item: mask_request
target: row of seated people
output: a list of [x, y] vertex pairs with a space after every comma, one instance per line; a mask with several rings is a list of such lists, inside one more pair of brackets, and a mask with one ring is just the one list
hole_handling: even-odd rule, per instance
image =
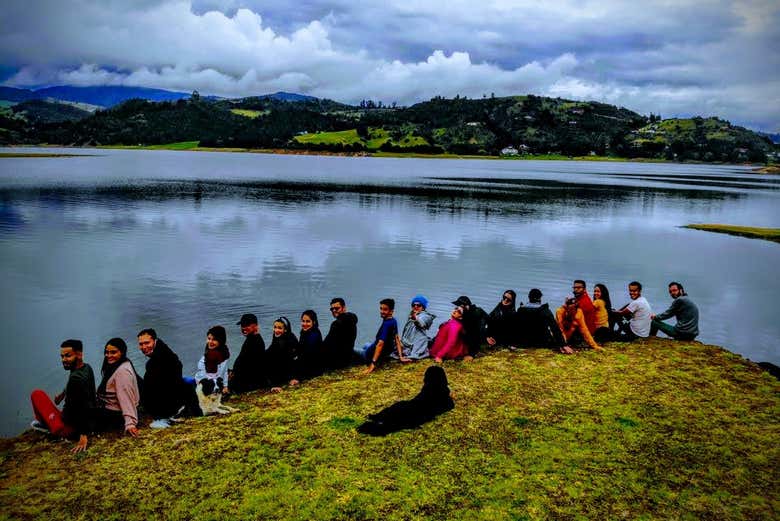
[[[207, 332], [206, 345], [194, 378], [183, 378], [181, 361], [153, 329], [142, 329], [137, 336], [139, 349], [147, 358], [144, 377], [139, 377], [127, 355], [127, 344], [120, 338], [113, 338], [105, 344], [100, 384], [96, 388], [93, 370], [83, 360], [83, 344], [77, 340], [65, 340], [60, 349], [62, 365], [70, 374], [65, 390], [51, 399], [41, 390], [33, 391], [34, 427], [59, 436], [79, 439], [74, 451], [86, 450], [88, 432], [123, 429], [130, 436], [138, 436], [138, 406], [152, 418], [151, 427], [167, 427], [176, 415], [200, 415], [193, 385], [206, 379], [215, 382], [224, 394], [266, 389], [279, 393], [285, 385], [294, 385], [333, 369], [343, 368], [358, 360], [365, 361], [367, 375], [391, 357], [406, 362], [431, 357], [438, 363], [445, 359], [472, 359], [484, 343], [491, 346], [554, 348], [567, 353], [580, 338], [595, 349], [601, 349], [597, 342], [614, 339], [629, 340], [654, 334], [660, 329], [673, 338], [694, 338], [698, 333], [698, 311], [679, 283], [670, 283], [669, 291], [674, 300], [671, 308], [656, 317], [641, 294], [641, 284], [633, 281], [629, 286], [630, 303], [618, 310], [613, 311], [606, 286], [596, 285], [592, 301], [585, 291], [585, 282], [577, 280], [573, 287], [574, 294], [553, 315], [538, 289], [530, 290], [528, 303], [515, 307], [515, 291], [507, 290], [491, 313], [486, 313], [465, 295], [456, 299], [449, 319], [440, 325], [436, 336], [429, 335], [436, 316], [427, 311], [429, 301], [422, 295], [414, 296], [404, 327], [399, 331], [393, 299], [382, 299], [379, 306], [381, 323], [374, 341], [354, 348], [358, 320], [340, 297], [332, 300], [330, 310], [334, 318], [327, 335], [323, 339], [315, 311], [307, 310], [301, 316], [300, 336], [296, 337], [287, 318], [281, 317], [274, 321], [272, 343], [266, 348], [255, 314], [244, 314], [237, 323], [245, 340], [231, 370], [227, 368], [230, 357], [224, 326], [214, 326]], [[673, 316], [678, 320], [674, 327], [661, 321]], [[622, 330], [616, 324], [622, 316], [628, 319]], [[62, 411], [55, 406], [63, 401]]]

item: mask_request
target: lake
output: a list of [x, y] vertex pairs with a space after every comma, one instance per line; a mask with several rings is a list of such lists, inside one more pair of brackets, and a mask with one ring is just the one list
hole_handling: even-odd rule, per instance
[[539, 287], [553, 307], [563, 302], [575, 277], [608, 285], [616, 308], [628, 302], [626, 283], [638, 279], [655, 313], [669, 306], [667, 283], [680, 280], [701, 310], [700, 341], [724, 346], [750, 359], [780, 364], [778, 306], [780, 244], [681, 228], [690, 222], [780, 227], [780, 176], [754, 175], [746, 167], [612, 162], [592, 162], [398, 159], [131, 150], [32, 149], [36, 152], [61, 152], [94, 155], [57, 158], [0, 158], [0, 261], [3, 304], [0, 325], [5, 337], [0, 435], [19, 434], [32, 419], [28, 396], [35, 386], [53, 394], [63, 388], [67, 376], [59, 363], [59, 344], [68, 337], [84, 340], [85, 358], [99, 376], [104, 342], [115, 335], [127, 340], [135, 367], [143, 374], [144, 357], [136, 348], [135, 333], [150, 326], [180, 355], [187, 375], [193, 373], [204, 348], [206, 330], [217, 323], [226, 326], [233, 357], [243, 341], [236, 323], [243, 312], [257, 313], [265, 341], [269, 344], [272, 320], [284, 314], [297, 326], [302, 310], [315, 309], [325, 333], [330, 323], [329, 299], [340, 295], [359, 317], [358, 342], [370, 341], [379, 327], [378, 300], [395, 297], [401, 325], [416, 292], [428, 296], [437, 325], [448, 317], [452, 300], [463, 294], [490, 312], [505, 289], [514, 288], [523, 302], [530, 288]]

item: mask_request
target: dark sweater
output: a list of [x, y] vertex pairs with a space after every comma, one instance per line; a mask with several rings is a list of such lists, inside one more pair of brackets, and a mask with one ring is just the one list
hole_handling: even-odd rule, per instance
[[240, 352], [234, 363], [232, 376], [229, 383], [229, 388], [232, 392], [237, 393], [246, 392], [264, 387], [267, 385], [265, 374], [265, 344], [261, 334], [251, 334], [246, 336]]
[[182, 376], [182, 365], [178, 357], [159, 337], [154, 350], [147, 361], [141, 402], [145, 412], [156, 419], [169, 417], [175, 414], [184, 403], [184, 392]]
[[71, 370], [65, 390], [65, 401], [62, 412], [63, 422], [74, 429], [76, 435], [87, 434], [93, 430], [93, 413], [96, 407], [96, 392], [94, 374], [90, 366], [85, 363], [80, 369]]
[[665, 320], [674, 316], [677, 320], [675, 328], [678, 332], [695, 337], [699, 334], [698, 324], [699, 314], [698, 308], [688, 296], [680, 296], [674, 299], [670, 307], [662, 313], [658, 314], [655, 318], [659, 320]]
[[271, 387], [280, 387], [289, 383], [294, 375], [294, 357], [298, 349], [298, 342], [295, 336], [291, 332], [287, 332], [278, 337], [273, 337], [271, 344], [266, 351], [265, 358], [266, 375], [268, 383]]
[[299, 339], [298, 350], [295, 356], [294, 374], [297, 379], [302, 380], [318, 376], [323, 373], [323, 364], [324, 356], [323, 352], [324, 344], [320, 330], [316, 327], [312, 327], [310, 330], [306, 331], [301, 330]]
[[462, 319], [462, 323], [464, 330], [464, 339], [468, 349], [469, 355], [474, 356], [478, 353], [481, 345], [485, 337], [488, 315], [483, 309], [476, 305], [472, 305], [464, 313]]
[[357, 329], [358, 317], [354, 314], [350, 312], [345, 312], [340, 315], [332, 322], [328, 333], [324, 340], [324, 353], [326, 358], [325, 362], [328, 367], [333, 368], [342, 368], [351, 365], [355, 341], [357, 334]]
[[514, 340], [515, 345], [519, 347], [541, 347], [558, 348], [564, 345], [564, 339], [555, 319], [547, 304], [530, 303], [526, 305], [518, 307], [515, 315]]

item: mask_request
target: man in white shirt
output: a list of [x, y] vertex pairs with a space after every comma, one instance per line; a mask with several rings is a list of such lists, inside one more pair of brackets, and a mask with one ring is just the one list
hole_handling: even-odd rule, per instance
[[626, 317], [630, 317], [627, 326], [623, 325], [621, 328], [621, 335], [620, 340], [625, 341], [632, 341], [638, 338], [646, 338], [650, 335], [652, 316], [652, 310], [649, 304], [645, 298], [641, 296], [642, 286], [640, 282], [634, 281], [628, 284], [628, 290], [631, 302], [616, 312]]

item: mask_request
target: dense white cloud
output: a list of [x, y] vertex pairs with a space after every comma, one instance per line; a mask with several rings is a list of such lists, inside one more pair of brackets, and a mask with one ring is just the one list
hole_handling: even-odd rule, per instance
[[21, 87], [55, 84], [94, 85], [135, 85], [240, 97], [284, 89], [353, 103], [365, 98], [408, 104], [436, 96], [530, 93], [607, 101], [646, 113], [653, 112], [666, 116], [699, 114], [719, 116], [768, 131], [780, 128], [780, 52], [780, 5], [771, 0], [644, 2], [641, 9], [627, 2], [563, 0], [540, 7], [537, 2], [492, 0], [480, 3], [458, 0], [415, 3], [385, 1], [381, 2], [313, 1], [294, 4], [278, 1], [204, 0], [70, 1], [11, 1], [0, 23], [0, 63], [15, 72], [5, 83]]

